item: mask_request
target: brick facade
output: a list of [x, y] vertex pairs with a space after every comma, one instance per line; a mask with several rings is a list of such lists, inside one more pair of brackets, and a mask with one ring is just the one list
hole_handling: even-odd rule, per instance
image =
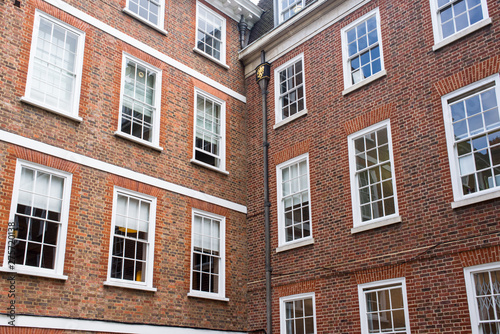
[[[315, 292], [317, 333], [361, 333], [358, 285], [397, 278], [405, 278], [411, 333], [472, 333], [463, 268], [500, 261], [498, 253], [499, 199], [493, 199], [452, 210], [453, 195], [443, 116], [441, 96], [482, 79], [498, 73], [499, 18], [498, 1], [487, 1], [491, 24], [435, 51], [429, 2], [394, 3], [390, 1], [377, 0], [366, 2], [308, 38], [296, 38], [289, 32], [290, 44], [283, 38], [258, 45], [268, 54], [267, 60], [276, 68], [303, 52], [307, 114], [275, 129], [275, 76], [270, 79], [268, 103], [268, 133], [270, 164], [271, 231], [273, 304], [273, 333], [280, 333], [279, 298], [307, 292]], [[347, 136], [384, 120], [390, 120], [400, 222], [352, 234], [353, 222]], [[249, 249], [262, 250], [253, 255], [253, 270], [249, 272], [249, 329], [265, 328], [265, 301], [263, 220], [262, 159], [261, 136], [262, 128], [260, 90], [252, 76], [246, 79], [249, 116], [249, 159], [254, 162], [250, 170], [248, 201]], [[307, 151], [309, 158], [312, 244], [278, 252], [278, 214], [276, 165]], [[386, 75], [343, 96], [344, 85], [341, 29], [376, 8], [380, 11], [383, 52]], [[304, 27], [316, 20], [311, 15], [303, 17]], [[249, 50], [243, 58], [249, 65], [254, 58]], [[328, 11], [324, 10], [322, 20], [326, 21]]]
[[[271, 209], [272, 296], [273, 334], [280, 334], [282, 298], [314, 294], [316, 333], [364, 333], [360, 292], [371, 283], [388, 282], [404, 291], [411, 333], [470, 333], [474, 322], [470, 316], [464, 268], [500, 262], [498, 191], [486, 199], [456, 206], [449, 161], [442, 96], [500, 73], [500, 9], [498, 0], [484, 0], [491, 22], [436, 50], [429, 2], [394, 3], [388, 0], [305, 1], [302, 9], [284, 25], [288, 31], [274, 26], [274, 0], [258, 1], [265, 12], [247, 35], [251, 45], [240, 51], [237, 18], [214, 7], [216, 0], [198, 0], [226, 20], [226, 67], [195, 51], [197, 0], [164, 0], [162, 27], [156, 30], [126, 12], [127, 0], [111, 2], [75, 0], [21, 0], [0, 2], [2, 56], [0, 62], [0, 249], [7, 250], [9, 229], [17, 167], [24, 162], [67, 173], [72, 176], [63, 271], [60, 275], [24, 274], [15, 275], [17, 327], [0, 323], [0, 333], [22, 333], [191, 332], [256, 333], [266, 328], [264, 209], [261, 93], [252, 73], [263, 49], [272, 65], [268, 99], [269, 180]], [[38, 11], [85, 33], [80, 99], [77, 118], [65, 117], [24, 100], [28, 79], [35, 16]], [[398, 218], [360, 231], [354, 228], [348, 137], [387, 119], [390, 124], [395, 186], [397, 191]], [[107, 285], [115, 188], [156, 199], [152, 286], [144, 289]], [[124, 54], [157, 68], [162, 73], [158, 148], [118, 135]], [[201, 298], [191, 295], [193, 209], [225, 218], [225, 296]], [[306, 243], [284, 247], [278, 240], [279, 191], [276, 166], [308, 153], [308, 196], [312, 236]], [[356, 89], [345, 89], [342, 29], [378, 9], [385, 73]], [[225, 102], [225, 171], [192, 162], [195, 130], [196, 89]], [[276, 76], [272, 70], [303, 54], [307, 113], [275, 127]], [[8, 320], [12, 275], [5, 267], [6, 251], [0, 253], [0, 286], [0, 320]]]
[[[166, 36], [122, 11], [127, 5], [127, 0], [109, 2], [21, 0], [19, 8], [11, 1], [0, 2], [0, 16], [4, 27], [0, 33], [1, 50], [0, 129], [7, 141], [0, 141], [0, 221], [0, 263], [4, 262], [7, 230], [13, 196], [13, 184], [18, 159], [72, 174], [72, 181], [63, 273], [67, 279], [21, 275], [15, 277], [17, 327], [5, 327], [6, 311], [9, 301], [9, 273], [1, 272], [0, 293], [2, 321], [0, 328], [1, 333], [82, 333], [92, 331], [92, 322], [100, 321], [111, 330], [117, 325], [124, 332], [134, 332], [134, 324], [164, 328], [218, 330], [241, 333], [247, 328], [246, 290], [247, 254], [244, 210], [231, 208], [246, 205], [246, 110], [244, 99], [236, 97], [245, 93], [244, 81], [241, 76], [242, 66], [237, 57], [239, 47], [237, 22], [204, 1], [199, 1], [226, 19], [226, 68], [193, 51], [196, 38], [196, 1], [165, 1], [164, 12]], [[82, 79], [78, 115], [82, 120], [78, 122], [20, 101], [25, 94], [35, 16], [37, 10], [85, 33]], [[115, 187], [154, 197], [157, 201], [154, 240], [153, 285], [155, 292], [103, 285], [108, 275], [113, 197]], [[159, 146], [164, 149], [160, 151], [114, 135], [118, 128], [123, 54], [128, 54], [162, 71]], [[225, 295], [229, 301], [222, 301], [190, 297], [192, 208], [224, 216], [226, 220]], [[227, 175], [193, 164], [194, 91], [196, 87], [225, 101], [226, 125], [226, 164]], [[65, 330], [54, 323], [78, 321]], [[23, 322], [23, 317], [36, 316], [30, 323]], [[35, 328], [38, 318], [40, 328]]]

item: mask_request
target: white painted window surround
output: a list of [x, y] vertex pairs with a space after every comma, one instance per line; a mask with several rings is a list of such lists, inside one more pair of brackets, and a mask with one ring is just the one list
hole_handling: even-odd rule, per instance
[[164, 29], [164, 20], [165, 4], [165, 0], [127, 0], [125, 9], [124, 7], [122, 11], [131, 16], [163, 34], [165, 35], [168, 33]]
[[229, 67], [226, 63], [226, 19], [208, 7], [197, 1], [196, 12], [196, 43], [194, 49], [194, 51], [217, 63], [227, 69]]
[[159, 146], [161, 109], [162, 71], [128, 54], [124, 53], [122, 59], [122, 72], [120, 102], [118, 131], [115, 134], [128, 139], [155, 149], [160, 151], [163, 149]]
[[279, 248], [278, 251], [311, 244], [313, 239], [311, 221], [310, 187], [309, 168], [309, 156], [307, 153], [282, 163], [276, 166], [277, 179], [278, 225]]
[[280, 298], [280, 333], [285, 334], [317, 334], [316, 323], [315, 293], [311, 292], [283, 297]]
[[225, 266], [226, 262], [225, 253], [225, 230], [226, 218], [222, 216], [196, 209], [192, 209], [192, 236], [191, 253], [190, 288], [189, 297], [194, 297], [219, 300], [222, 301], [230, 301], [225, 295]]
[[85, 37], [85, 33], [37, 9], [35, 15], [25, 95], [21, 100], [46, 110], [77, 121], [82, 121], [78, 114], [80, 95]]
[[113, 193], [113, 212], [111, 224], [110, 245], [108, 264], [108, 276], [103, 285], [151, 291], [157, 291], [153, 286], [154, 246], [156, 207], [156, 198], [154, 197], [121, 188], [115, 187]]
[[393, 154], [390, 120], [387, 119], [348, 136], [348, 142], [353, 220], [353, 233], [354, 233], [402, 221], [399, 217]]
[[226, 102], [195, 87], [194, 96], [194, 122], [193, 155], [191, 162], [220, 172], [224, 174], [228, 174], [225, 164], [226, 160], [225, 154], [226, 152], [226, 131], [225, 127], [226, 123]]
[[405, 278], [397, 278], [363, 284], [358, 285], [359, 304], [361, 321], [361, 334], [378, 333], [386, 333], [411, 334], [410, 328], [408, 307]]
[[18, 160], [16, 168], [9, 221], [14, 223], [14, 238], [11, 245], [15, 250], [15, 257], [10, 259], [14, 264], [14, 270], [9, 265], [9, 243], [7, 241], [2, 271], [13, 271], [23, 274], [60, 279], [64, 280], [68, 278], [63, 274], [67, 231], [68, 227], [72, 174], [22, 160]]
[[487, 0], [430, 0], [430, 7], [434, 37], [434, 43], [433, 50], [435, 51], [485, 26], [491, 24], [492, 21], [488, 13]]
[[305, 0], [274, 0], [274, 8], [276, 8], [275, 13], [275, 25], [278, 25], [286, 21], [295, 15], [303, 9], [305, 5]]
[[453, 208], [469, 205], [494, 198], [500, 197], [500, 143], [500, 115], [499, 111], [500, 91], [500, 76], [496, 74], [457, 90], [442, 97], [443, 113], [454, 200], [452, 204]]
[[304, 54], [299, 54], [299, 55], [281, 65], [274, 70], [275, 86], [275, 129], [296, 119], [307, 114], [306, 101], [305, 73], [304, 64]]
[[384, 58], [383, 54], [382, 39], [379, 8], [376, 8], [345, 27], [341, 29], [342, 52], [343, 58], [344, 80], [344, 95], [351, 91], [371, 82], [375, 79], [385, 75]]
[[464, 268], [465, 281], [470, 315], [472, 334], [481, 334], [498, 333], [500, 330], [500, 313], [498, 309], [498, 298], [500, 298], [500, 262], [496, 262]]

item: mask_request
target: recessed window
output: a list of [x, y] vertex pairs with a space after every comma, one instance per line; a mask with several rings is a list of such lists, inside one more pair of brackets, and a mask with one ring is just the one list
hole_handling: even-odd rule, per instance
[[[15, 267], [20, 268], [28, 273], [32, 272], [39, 275], [48, 274], [62, 275], [63, 271], [70, 198], [72, 175], [67, 173], [22, 161], [18, 161], [14, 183], [14, 187], [10, 218], [15, 224], [14, 241], [14, 249]], [[4, 267], [7, 267], [8, 254], [4, 258]]]
[[195, 102], [194, 157], [194, 161], [225, 171], [225, 102], [199, 90], [195, 90]]
[[216, 215], [198, 210], [193, 210], [192, 231], [192, 259], [191, 282], [191, 291], [190, 295], [195, 296], [220, 299], [225, 297], [225, 218], [221, 216]]
[[226, 38], [226, 22], [224, 18], [197, 1], [197, 27], [196, 48], [210, 57], [224, 64], [226, 60], [225, 50]]
[[160, 106], [161, 84], [161, 71], [147, 64], [124, 54], [123, 63], [121, 104], [120, 111], [119, 133], [133, 140], [146, 142], [154, 145], [158, 145], [159, 139]]
[[276, 101], [275, 105], [276, 109], [276, 123], [279, 123], [302, 113], [306, 110], [305, 96], [304, 67], [303, 55], [302, 54], [298, 56], [282, 65], [275, 70], [275, 91]]
[[491, 77], [447, 95], [442, 98], [444, 111], [445, 125], [455, 199], [458, 200], [500, 190], [500, 117], [498, 105], [499, 97], [499, 75]]
[[403, 278], [359, 285], [358, 290], [361, 319], [361, 334], [378, 333], [392, 333], [396, 334], [410, 333], [405, 281]]
[[434, 28], [435, 40], [436, 43], [440, 42], [457, 34], [460, 32], [467, 32], [467, 29], [471, 28], [488, 18], [487, 4], [485, 0], [430, 0]]
[[350, 163], [351, 185], [351, 189], [353, 208], [354, 227], [357, 227], [397, 216], [398, 211], [394, 173], [394, 166], [392, 154], [392, 144], [390, 128], [390, 122], [386, 120], [363, 130], [353, 134], [348, 137]]
[[280, 309], [281, 333], [292, 334], [316, 334], [315, 296], [313, 292], [304, 294], [289, 296], [280, 298]]
[[341, 30], [343, 52], [345, 88], [355, 85], [380, 72], [384, 69], [381, 38], [380, 17], [378, 9], [376, 9], [347, 26]]
[[481, 265], [464, 269], [465, 276], [471, 323], [473, 334], [495, 334], [500, 332], [500, 311], [498, 305], [498, 301], [500, 297], [500, 263], [492, 263], [494, 264]]
[[25, 97], [26, 102], [31, 102], [51, 111], [72, 117], [77, 117], [79, 104], [85, 34], [81, 31], [43, 13], [36, 10], [32, 41]]
[[155, 26], [162, 26], [164, 6], [164, 0], [127, 0], [127, 9], [132, 13], [136, 15], [141, 19]]
[[275, 0], [278, 4], [278, 24], [279, 24], [287, 20], [296, 14], [301, 10], [304, 8], [304, 0]]
[[115, 188], [114, 193], [113, 214], [111, 234], [110, 260], [108, 278], [109, 282], [118, 282], [118, 283], [142, 285], [152, 287], [154, 240], [155, 213], [156, 199], [142, 194], [138, 194], [122, 189]]
[[279, 246], [303, 240], [312, 238], [311, 223], [310, 193], [309, 176], [308, 154], [305, 154], [277, 166], [277, 175], [278, 195], [279, 209], [278, 213], [279, 217], [278, 221], [279, 227]]

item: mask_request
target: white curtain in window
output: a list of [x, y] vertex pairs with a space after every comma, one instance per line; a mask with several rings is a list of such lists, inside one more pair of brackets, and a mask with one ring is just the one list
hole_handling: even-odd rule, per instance
[[139, 231], [148, 233], [150, 203], [142, 201], [138, 199], [121, 195], [118, 195], [117, 202], [117, 210], [115, 222], [116, 226]]

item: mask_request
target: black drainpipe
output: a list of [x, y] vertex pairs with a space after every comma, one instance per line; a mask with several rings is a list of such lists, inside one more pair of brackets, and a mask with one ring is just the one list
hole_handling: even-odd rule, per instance
[[270, 208], [271, 204], [269, 200], [269, 188], [268, 153], [269, 145], [267, 137], [267, 90], [270, 77], [270, 64], [265, 61], [265, 53], [262, 49], [261, 54], [261, 64], [256, 69], [256, 78], [261, 90], [262, 100], [263, 130], [264, 179], [264, 199], [265, 221], [265, 257], [266, 291], [266, 307], [267, 329], [268, 334], [272, 334], [272, 301], [271, 278], [272, 269], [271, 264], [270, 230]]
[[241, 49], [244, 49], [246, 46], [246, 35], [248, 28], [248, 24], [245, 22], [244, 17], [245, 16], [241, 15], [241, 19], [239, 23], [238, 24], [238, 28], [240, 35], [240, 45]]

